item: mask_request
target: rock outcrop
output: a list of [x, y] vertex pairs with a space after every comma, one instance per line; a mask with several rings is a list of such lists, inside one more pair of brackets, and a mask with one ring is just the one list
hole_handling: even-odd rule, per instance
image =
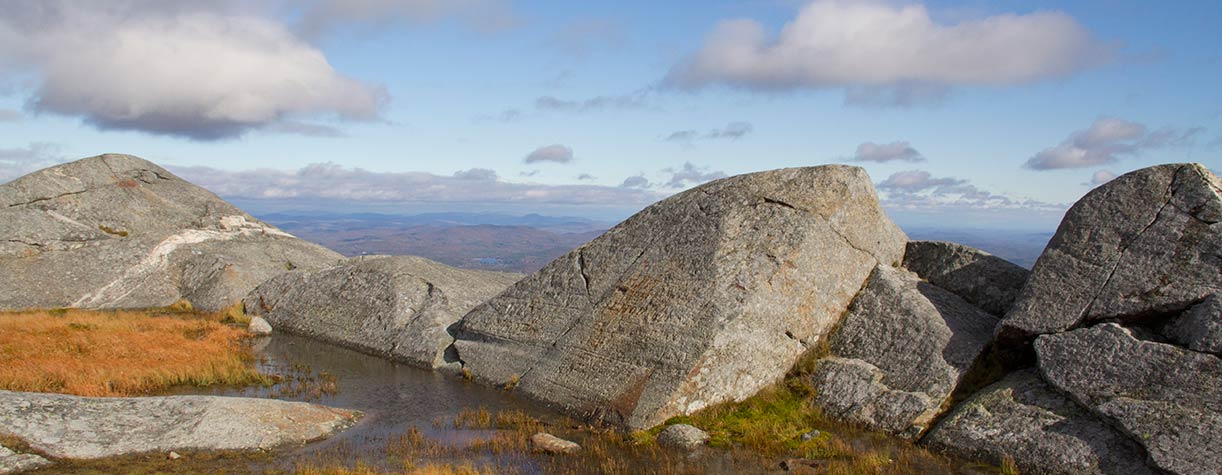
[[987, 387], [958, 406], [926, 435], [922, 442], [932, 449], [967, 459], [999, 464], [1011, 457], [1023, 474], [1040, 475], [1144, 475], [1157, 473], [1146, 464], [1142, 449], [1089, 412], [1053, 389], [1033, 370], [1023, 370], [1011, 374], [999, 382]]
[[708, 183], [652, 205], [591, 242], [558, 259], [463, 317], [456, 334], [456, 357], [477, 380], [498, 385], [516, 382], [516, 390], [567, 412], [633, 428], [651, 427], [674, 415], [689, 413], [719, 402], [743, 399], [781, 378], [810, 344], [815, 343], [834, 325], [876, 265], [899, 265], [907, 238], [882, 212], [869, 177], [861, 168], [835, 165], [754, 173]]
[[1026, 269], [980, 250], [955, 243], [935, 241], [912, 241], [907, 244], [903, 266], [930, 283], [956, 294], [969, 303], [999, 317], [1004, 316], [1025, 284], [1030, 272]]
[[1181, 346], [1196, 351], [1212, 353], [1216, 355], [1222, 356], [1222, 298], [1218, 294], [1214, 294], [1177, 317], [1169, 320], [1162, 330], [1163, 334], [1172, 341]]
[[93, 398], [51, 394], [0, 391], [0, 433], [20, 438], [33, 449], [54, 458], [92, 459], [131, 454], [177, 450], [244, 450], [267, 449], [321, 439], [352, 425], [360, 413], [311, 404], [264, 399], [205, 396], [181, 396], [126, 398]]
[[827, 415], [913, 439], [924, 431], [990, 341], [998, 319], [945, 290], [922, 281], [913, 273], [888, 266], [878, 266], [833, 334], [829, 336], [830, 357], [817, 362], [811, 380], [815, 394], [813, 402]]
[[1146, 321], [1180, 313], [1222, 288], [1222, 236], [1217, 227], [1222, 218], [1222, 182], [1201, 164], [1171, 164], [1151, 167], [1128, 173], [1088, 193], [1068, 211], [1058, 230], [1034, 266], [1030, 279], [999, 328], [999, 337], [1011, 344], [1028, 341], [1041, 334], [1055, 333], [1106, 320]]
[[157, 165], [133, 156], [111, 154], [98, 156], [41, 170], [0, 186], [0, 309], [72, 307], [99, 308], [158, 307], [186, 299], [199, 309], [216, 310], [237, 302], [259, 283], [290, 268], [319, 269], [333, 265], [343, 257], [320, 246], [305, 242], [259, 221], [208, 192], [177, 177]]
[[0, 474], [18, 473], [31, 470], [51, 464], [51, 462], [37, 455], [24, 453], [19, 453], [4, 447], [0, 445]]
[[443, 353], [455, 339], [446, 330], [475, 306], [497, 295], [523, 276], [517, 274], [458, 269], [423, 258], [411, 256], [353, 258], [341, 266], [315, 272], [292, 272], [280, 275], [259, 286], [243, 301], [247, 312], [264, 317], [274, 329], [325, 340], [374, 354], [428, 368], [440, 367], [446, 364]]
[[1096, 326], [1037, 338], [1034, 343], [1041, 375], [1050, 384], [1116, 427], [1146, 450], [1155, 466], [1174, 474], [1215, 475], [1222, 464], [1222, 360], [1216, 356], [1182, 349], [1173, 345], [1138, 339], [1131, 331], [1111, 322]]

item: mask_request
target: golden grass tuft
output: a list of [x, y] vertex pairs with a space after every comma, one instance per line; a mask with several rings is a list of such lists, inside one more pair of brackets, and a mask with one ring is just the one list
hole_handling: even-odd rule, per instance
[[253, 356], [245, 342], [246, 330], [221, 324], [222, 314], [193, 312], [188, 302], [182, 301], [166, 308], [137, 311], [97, 311], [65, 309], [0, 313], [0, 390], [50, 392], [87, 396], [122, 396], [151, 394], [179, 385], [207, 386], [217, 384], [243, 385], [269, 382], [253, 366]]

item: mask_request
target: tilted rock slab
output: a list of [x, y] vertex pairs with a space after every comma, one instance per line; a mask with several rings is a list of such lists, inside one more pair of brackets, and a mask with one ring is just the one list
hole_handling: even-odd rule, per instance
[[1053, 386], [1110, 423], [1144, 448], [1155, 466], [1170, 473], [1186, 475], [1216, 475], [1222, 466], [1222, 359], [1214, 355], [1186, 350], [1173, 345], [1138, 339], [1127, 329], [1111, 322], [1092, 327], [1037, 338], [1034, 343], [1041, 375]]
[[1009, 375], [961, 403], [922, 439], [922, 443], [937, 451], [968, 459], [1000, 464], [1008, 457], [1015, 461], [1021, 473], [1031, 475], [1143, 475], [1159, 473], [1147, 466], [1144, 450], [1098, 418], [1045, 383], [1034, 370], [1022, 370]]
[[1162, 331], [1165, 336], [1177, 344], [1195, 351], [1206, 352], [1222, 356], [1222, 297], [1215, 293], [1202, 302], [1192, 307], [1181, 315], [1168, 321]]
[[923, 432], [990, 341], [998, 319], [945, 290], [922, 281], [913, 273], [888, 266], [879, 266], [874, 271], [836, 330], [829, 337], [831, 357], [819, 360], [811, 378], [815, 394], [812, 402], [827, 415], [910, 438]]
[[322, 247], [301, 240], [257, 220], [204, 189], [191, 184], [152, 163], [136, 157], [109, 154], [48, 168], [0, 185], [0, 309], [72, 307], [95, 308], [129, 308], [165, 306], [185, 298], [199, 309], [216, 310], [237, 302], [259, 283], [290, 268], [319, 269], [333, 265], [343, 257]]
[[443, 353], [455, 340], [446, 330], [475, 306], [497, 295], [523, 276], [519, 274], [458, 269], [423, 258], [411, 256], [382, 256], [371, 258], [355, 258], [340, 266], [315, 272], [293, 272], [280, 275], [257, 287], [243, 302], [247, 312], [264, 317], [275, 329], [317, 338], [426, 368], [440, 367], [446, 364]]
[[969, 303], [999, 317], [1004, 316], [1011, 306], [1026, 282], [1030, 271], [1010, 262], [975, 248], [955, 243], [936, 241], [912, 241], [907, 244], [903, 266], [930, 283], [956, 294]]
[[675, 415], [689, 413], [716, 403], [747, 398], [765, 386], [780, 380], [807, 346], [816, 342], [837, 321], [876, 264], [899, 265], [907, 237], [882, 213], [870, 178], [861, 168], [835, 165], [781, 170], [742, 175], [709, 183], [654, 204], [591, 242], [558, 259], [467, 315], [459, 324], [455, 346], [463, 367], [481, 381], [501, 385], [516, 383], [515, 390], [571, 413], [633, 428], [654, 426]]
[[37, 455], [15, 452], [0, 445], [0, 474], [18, 473], [49, 465], [51, 462]]
[[1218, 291], [1222, 284], [1222, 220], [1222, 182], [1200, 164], [1172, 164], [1150, 167], [1125, 174], [1087, 194], [1069, 210], [1049, 244], [1035, 264], [1029, 281], [999, 328], [999, 337], [1008, 342], [1028, 341], [1036, 335], [1060, 332], [1106, 319], [1143, 320], [1177, 314]]
[[51, 394], [0, 391], [0, 433], [19, 437], [34, 449], [54, 458], [92, 459], [131, 454], [177, 450], [242, 450], [267, 449], [321, 439], [352, 425], [361, 414], [357, 412], [306, 403], [264, 399], [203, 396], [138, 397], [134, 398], [96, 398]]

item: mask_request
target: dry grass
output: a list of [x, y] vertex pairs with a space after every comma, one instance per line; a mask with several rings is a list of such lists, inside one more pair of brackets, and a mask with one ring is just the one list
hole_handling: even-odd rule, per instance
[[220, 322], [226, 319], [234, 320], [233, 309], [215, 313], [193, 312], [188, 304], [181, 303], [167, 308], [138, 311], [93, 311], [70, 309], [0, 313], [0, 390], [51, 392], [88, 396], [120, 396], [153, 394], [178, 385], [207, 386], [217, 384], [244, 385], [269, 381], [253, 368], [254, 358], [246, 344], [247, 332]]

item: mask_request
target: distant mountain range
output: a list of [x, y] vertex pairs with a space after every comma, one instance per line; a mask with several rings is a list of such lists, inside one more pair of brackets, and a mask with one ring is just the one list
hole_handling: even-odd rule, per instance
[[[402, 215], [373, 213], [295, 212], [280, 212], [259, 216], [264, 220], [299, 237], [325, 246], [348, 256], [379, 254], [423, 256], [456, 267], [530, 273], [539, 269], [548, 262], [589, 241], [610, 228], [614, 224], [580, 217], [529, 214], [522, 216], [494, 213], [469, 213], [455, 212]], [[981, 249], [1027, 268], [1031, 267], [1051, 237], [1052, 231], [1044, 232], [983, 229], [940, 229], [925, 227], [904, 229], [911, 239], [951, 241]]]

